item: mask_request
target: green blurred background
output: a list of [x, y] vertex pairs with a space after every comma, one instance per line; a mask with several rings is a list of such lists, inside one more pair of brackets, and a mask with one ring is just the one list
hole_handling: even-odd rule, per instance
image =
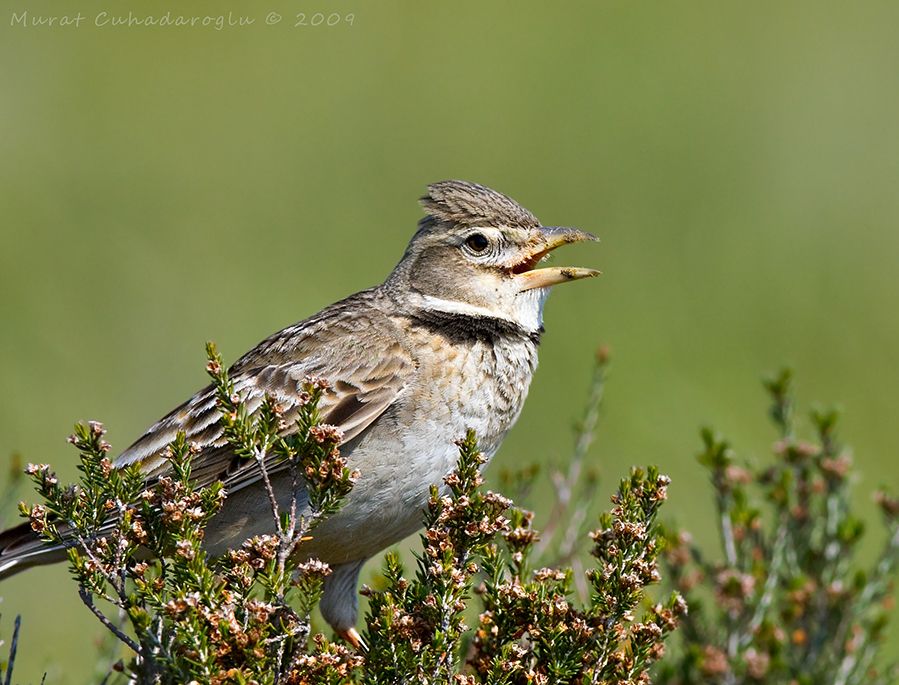
[[[613, 347], [614, 363], [598, 440], [590, 455], [607, 491], [632, 463], [657, 462], [674, 480], [668, 514], [710, 540], [710, 493], [695, 459], [698, 426], [713, 423], [748, 456], [763, 459], [773, 439], [759, 377], [785, 362], [796, 366], [802, 400], [838, 400], [846, 409], [843, 436], [854, 445], [861, 476], [855, 492], [863, 516], [877, 518], [868, 493], [879, 484], [899, 484], [896, 389], [899, 385], [899, 230], [899, 3], [791, 2], [398, 3], [367, 0], [248, 3], [71, 0], [63, 3], [2, 1], [0, 17], [0, 456], [52, 462], [66, 479], [74, 476], [74, 454], [64, 443], [73, 420], [95, 418], [108, 423], [112, 443], [122, 449], [154, 420], [204, 383], [203, 341], [213, 338], [232, 361], [267, 334], [385, 276], [399, 257], [420, 215], [416, 202], [428, 182], [455, 177], [479, 181], [514, 196], [546, 222], [577, 225], [601, 235], [602, 244], [570, 248], [560, 260], [603, 269], [602, 279], [559, 288], [548, 304], [541, 362], [524, 415], [497, 458], [499, 466], [564, 458], [587, 390], [594, 349], [601, 341]], [[17, 673], [20, 682], [83, 683], [92, 671], [99, 627], [80, 606], [63, 566], [16, 577], [2, 584], [2, 634], [8, 639], [14, 614], [25, 614]], [[98, 12], [129, 12], [249, 15], [257, 22], [244, 28], [95, 27]], [[22, 27], [11, 18], [27, 9], [33, 16], [83, 13], [82, 27]], [[293, 27], [296, 13], [339, 12], [340, 25]], [[264, 25], [271, 10], [284, 16], [277, 26]]]

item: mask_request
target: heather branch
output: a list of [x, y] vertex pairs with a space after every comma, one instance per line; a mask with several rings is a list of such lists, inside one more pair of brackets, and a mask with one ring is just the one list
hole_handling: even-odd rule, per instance
[[[236, 453], [254, 461], [259, 471], [261, 483], [266, 494], [274, 523], [277, 542], [274, 569], [268, 580], [271, 591], [278, 603], [283, 602], [289, 587], [292, 565], [289, 561], [307, 534], [323, 517], [336, 511], [340, 501], [350, 490], [357, 474], [348, 470], [337, 449], [342, 437], [339, 431], [320, 423], [317, 406], [328, 386], [324, 381], [308, 378], [303, 381], [297, 404], [297, 417], [293, 431], [289, 431], [283, 416], [283, 408], [266, 395], [253, 416], [248, 415], [244, 399], [240, 396], [214, 344], [210, 342], [207, 346], [207, 371], [212, 380], [221, 414], [221, 423], [226, 436]], [[272, 483], [270, 465], [275, 468], [287, 467], [293, 485], [287, 510], [283, 511]], [[308, 516], [300, 514], [298, 496], [299, 474], [302, 469], [305, 476], [304, 489], [308, 496]]]
[[709, 469], [720, 516], [723, 563], [710, 565], [684, 535], [671, 535], [667, 559], [670, 575], [697, 609], [703, 602], [697, 588], [706, 583], [715, 601], [708, 612], [695, 611], [686, 619], [681, 654], [658, 671], [658, 684], [690, 682], [785, 685], [797, 682], [830, 682], [839, 685], [878, 685], [889, 681], [877, 661], [883, 646], [887, 614], [884, 607], [899, 560], [899, 538], [896, 531], [899, 502], [881, 494], [889, 539], [875, 567], [866, 573], [852, 570], [864, 526], [850, 513], [848, 491], [851, 462], [835, 436], [839, 415], [834, 411], [813, 411], [811, 417], [817, 434], [815, 443], [796, 438], [789, 372], [782, 372], [765, 383], [771, 396], [770, 414], [779, 434], [773, 466], [761, 469], [738, 467], [728, 444], [704, 430], [701, 463]]
[[83, 603], [91, 612], [113, 635], [136, 653], [141, 652], [141, 646], [133, 640], [126, 634], [99, 609], [94, 602], [91, 594], [82, 586], [79, 589], [79, 596]]

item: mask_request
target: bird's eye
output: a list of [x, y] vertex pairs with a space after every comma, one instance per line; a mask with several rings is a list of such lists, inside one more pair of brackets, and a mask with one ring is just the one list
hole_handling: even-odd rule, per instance
[[489, 246], [489, 239], [480, 233], [474, 233], [466, 238], [465, 244], [473, 253], [483, 253]]

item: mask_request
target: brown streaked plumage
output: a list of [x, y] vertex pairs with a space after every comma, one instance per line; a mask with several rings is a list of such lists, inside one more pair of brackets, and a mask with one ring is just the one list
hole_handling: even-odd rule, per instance
[[[351, 296], [267, 338], [234, 364], [229, 371], [237, 391], [254, 411], [267, 393], [280, 402], [290, 420], [304, 376], [316, 376], [332, 383], [320, 406], [323, 421], [338, 426], [344, 433], [343, 454], [361, 476], [341, 511], [318, 526], [314, 537], [300, 548], [300, 554], [329, 562], [334, 571], [327, 581], [321, 605], [323, 615], [336, 630], [355, 639], [357, 576], [364, 561], [419, 528], [430, 484], [439, 484], [455, 464], [455, 440], [473, 427], [484, 452], [492, 457], [520, 413], [537, 360], [543, 305], [551, 285], [595, 275], [595, 271], [572, 267], [534, 268], [547, 253], [565, 243], [595, 238], [577, 229], [542, 226], [535, 216], [508, 197], [479, 185], [456, 180], [431, 184], [422, 204], [427, 212], [396, 268], [383, 284]], [[146, 433], [116, 459], [116, 466], [138, 463], [150, 480], [166, 472], [163, 451], [182, 429], [200, 448], [192, 470], [200, 485], [222, 480], [229, 494], [222, 511], [208, 527], [206, 541], [211, 554], [219, 554], [256, 534], [270, 532], [273, 526], [256, 463], [233, 456], [224, 441], [212, 389], [208, 386], [149, 428]], [[0, 533], [0, 577], [61, 558], [59, 551], [45, 547], [26, 526]], [[270, 468], [276, 493], [286, 502], [292, 494], [289, 475], [274, 465]], [[302, 506], [306, 499], [302, 488], [296, 493]]]

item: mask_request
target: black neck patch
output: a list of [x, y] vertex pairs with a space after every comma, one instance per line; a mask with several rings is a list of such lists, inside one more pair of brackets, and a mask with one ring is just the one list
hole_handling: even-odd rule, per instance
[[529, 341], [535, 345], [539, 344], [544, 329], [542, 325], [537, 331], [530, 331], [516, 323], [500, 318], [442, 311], [434, 309], [421, 309], [407, 316], [413, 321], [434, 333], [442, 335], [452, 342], [459, 343], [479, 341], [494, 344], [503, 340]]

